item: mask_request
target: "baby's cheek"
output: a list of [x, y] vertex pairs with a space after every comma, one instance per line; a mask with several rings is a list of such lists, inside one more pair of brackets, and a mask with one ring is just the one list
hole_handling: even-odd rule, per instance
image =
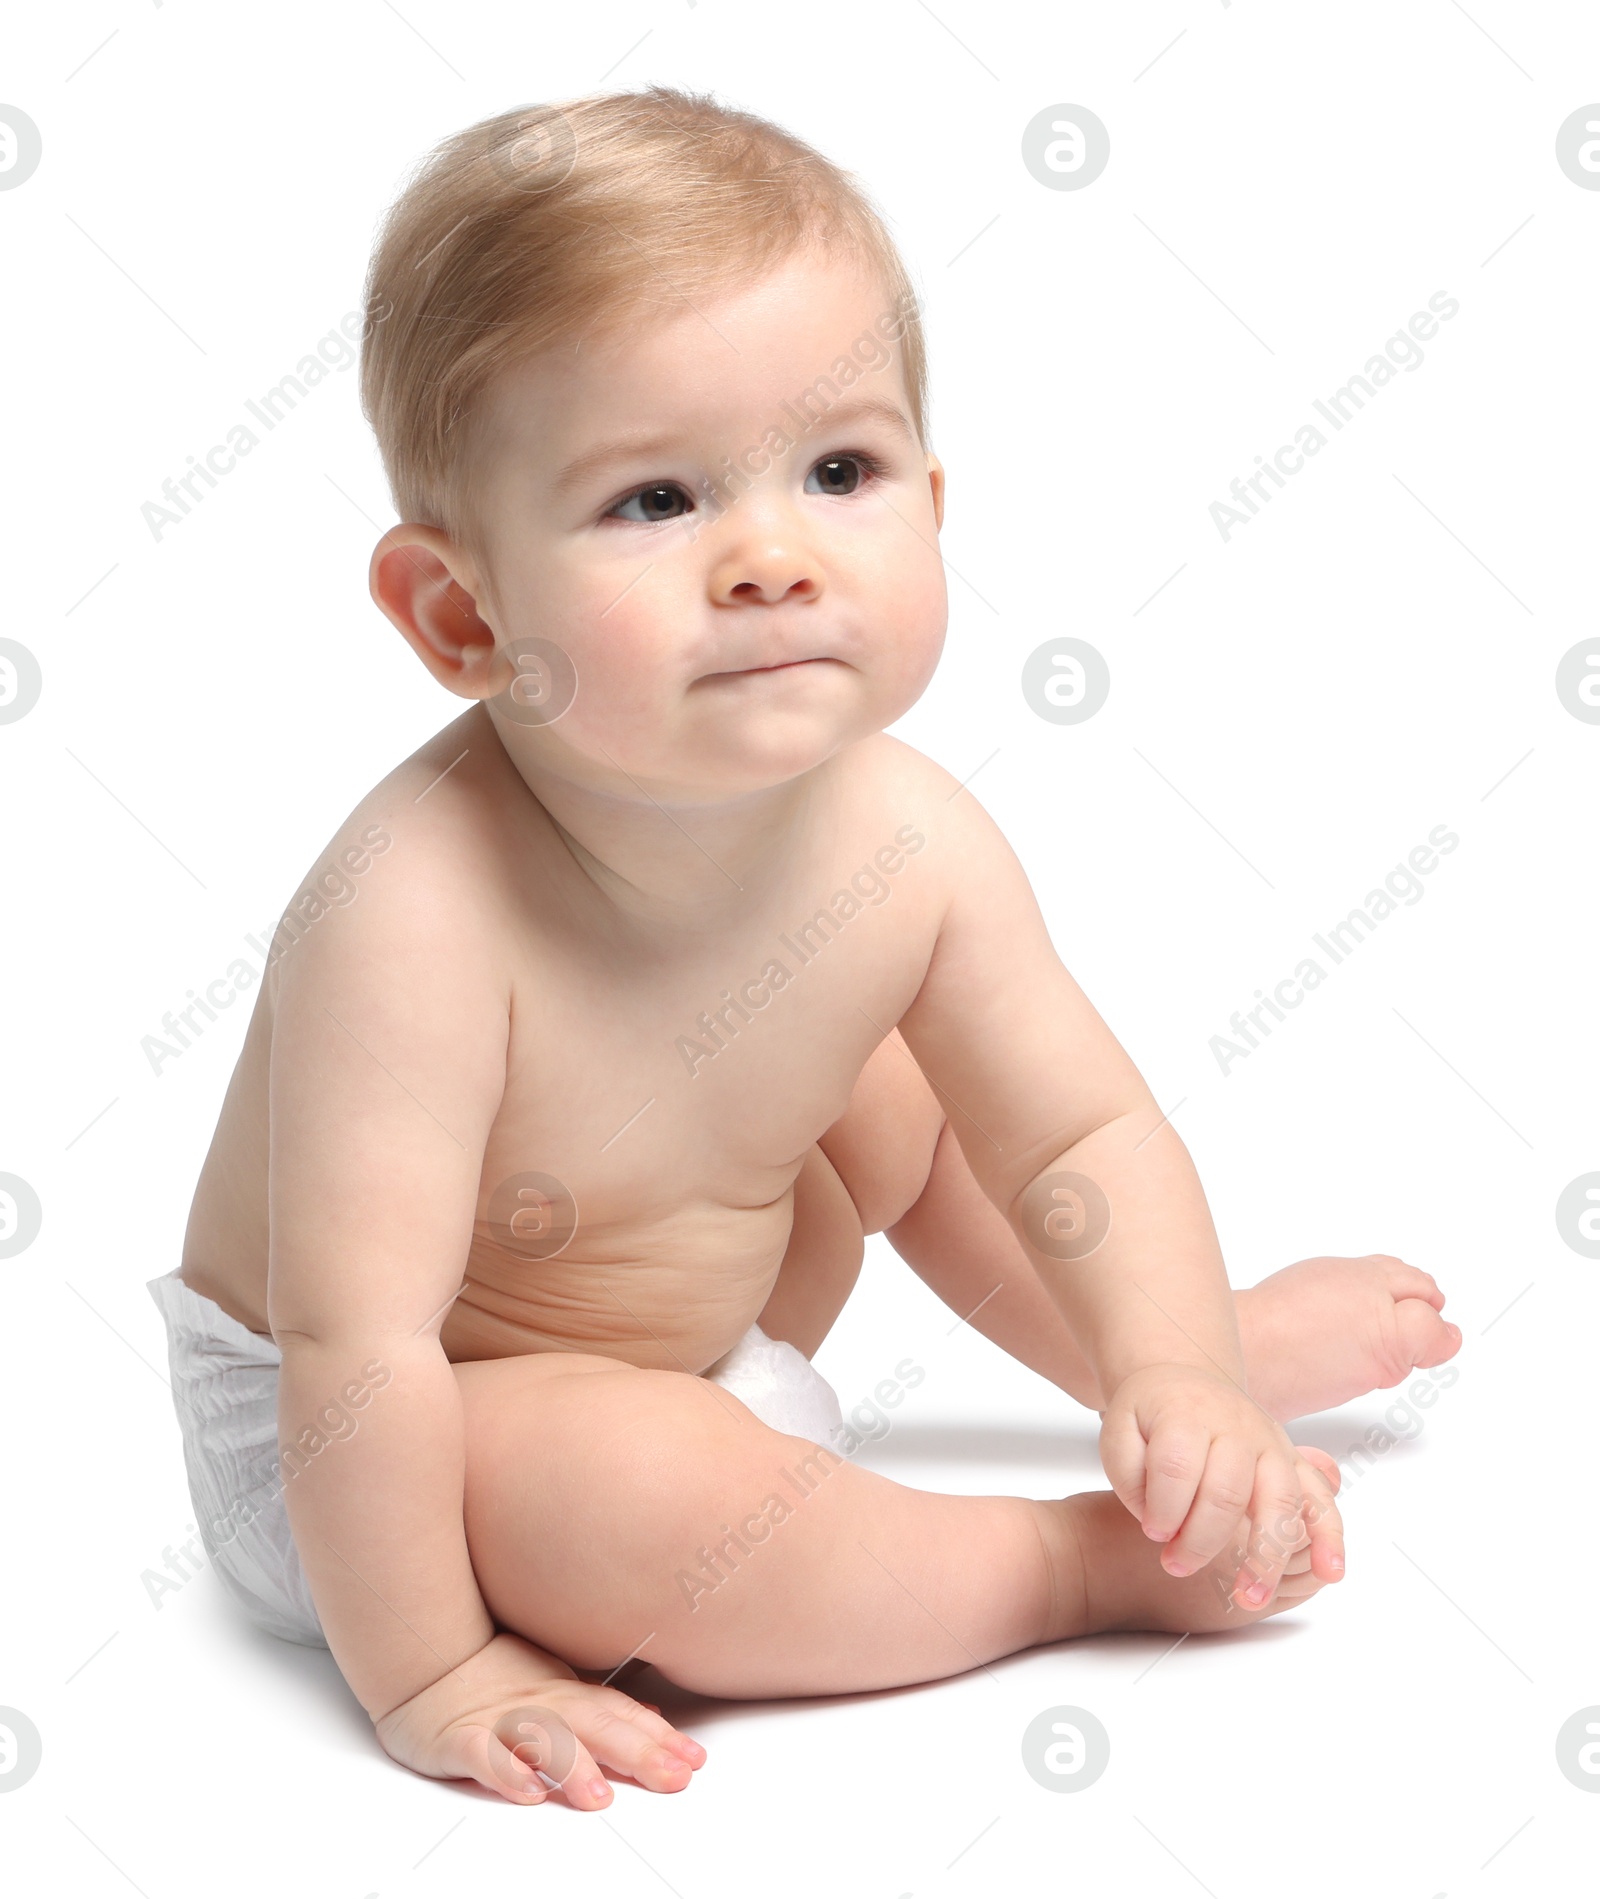
[[944, 642], [947, 610], [942, 587], [930, 588], [905, 600], [888, 624], [883, 642], [885, 670], [891, 672], [900, 690], [918, 694], [929, 683], [938, 663]]
[[672, 681], [671, 670], [664, 653], [661, 630], [642, 626], [635, 635], [627, 628], [607, 633], [578, 650], [579, 703], [588, 695], [583, 709], [588, 720], [599, 719], [620, 728], [648, 719], [659, 722]]
[[569, 741], [583, 736], [612, 752], [619, 763], [624, 763], [624, 751], [638, 764], [654, 758], [675, 727], [674, 715], [694, 667], [681, 660], [675, 668], [663, 649], [662, 632], [645, 624], [633, 638], [626, 626], [574, 652], [577, 686], [574, 702], [564, 722]]
[[562, 596], [534, 588], [530, 593], [527, 606], [515, 616], [516, 624], [506, 629], [507, 642], [514, 644], [519, 635], [555, 647], [570, 663], [578, 701], [603, 697], [611, 704], [640, 694], [660, 666], [662, 646], [661, 623], [644, 601], [617, 598], [632, 576], [624, 576], [616, 588], [596, 595]]
[[948, 617], [948, 595], [943, 568], [935, 549], [914, 546], [906, 551], [893, 580], [893, 591], [890, 603], [894, 618], [910, 634], [925, 638], [941, 636]]
[[666, 654], [685, 643], [680, 629], [696, 625], [705, 607], [686, 599], [669, 562], [643, 557], [594, 578], [580, 598], [565, 606], [559, 618], [570, 629], [575, 648], [592, 666], [614, 670], [658, 666]]

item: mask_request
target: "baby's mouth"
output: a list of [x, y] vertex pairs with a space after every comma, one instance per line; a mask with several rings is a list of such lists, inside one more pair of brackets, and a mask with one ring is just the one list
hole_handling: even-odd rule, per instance
[[836, 663], [821, 657], [815, 657], [775, 663], [763, 666], [724, 671], [705, 675], [702, 682], [782, 675], [796, 673], [804, 667]]

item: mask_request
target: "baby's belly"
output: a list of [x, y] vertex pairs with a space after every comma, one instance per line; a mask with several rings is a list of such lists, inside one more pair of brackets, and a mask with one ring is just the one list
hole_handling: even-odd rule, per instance
[[776, 1279], [791, 1232], [792, 1195], [758, 1209], [717, 1207], [677, 1213], [644, 1229], [586, 1223], [553, 1257], [540, 1256], [543, 1249], [564, 1236], [535, 1231], [525, 1240], [485, 1221], [476, 1221], [463, 1275], [465, 1284], [441, 1329], [441, 1344], [451, 1362], [554, 1350], [607, 1355], [644, 1368], [700, 1373], [734, 1346], [760, 1314]]

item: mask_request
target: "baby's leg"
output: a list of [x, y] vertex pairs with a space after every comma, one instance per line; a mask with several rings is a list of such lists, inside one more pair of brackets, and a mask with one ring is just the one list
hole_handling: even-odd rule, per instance
[[[637, 1370], [603, 1358], [542, 1354], [457, 1364], [467, 1421], [465, 1520], [474, 1572], [496, 1622], [588, 1671], [611, 1669], [636, 1652], [681, 1686], [731, 1699], [849, 1692], [941, 1678], [1029, 1647], [1105, 1627], [1226, 1628], [1256, 1619], [1231, 1606], [1210, 1572], [1180, 1584], [1159, 1569], [1159, 1551], [1109, 1491], [1053, 1503], [998, 1496], [949, 1496], [907, 1488], [761, 1423], [732, 1395], [684, 1373]], [[1301, 1561], [1270, 1607], [1287, 1607], [1316, 1587]]]
[[991, 1341], [1093, 1410], [1106, 1406], [1097, 1378], [1064, 1318], [1006, 1220], [979, 1187], [947, 1122], [938, 1137], [925, 1187], [913, 1206], [886, 1232], [895, 1249], [943, 1301]]
[[[1296, 1418], [1399, 1383], [1413, 1368], [1439, 1365], [1458, 1351], [1462, 1334], [1438, 1313], [1445, 1300], [1431, 1276], [1395, 1258], [1373, 1255], [1365, 1259], [1315, 1259], [1299, 1262], [1234, 1295], [1249, 1388], [1262, 1407], [1281, 1420]], [[887, 1233], [894, 1247], [946, 1303], [1002, 1348], [1094, 1410], [1104, 1409], [1106, 1398], [1059, 1310], [1003, 1216], [979, 1187], [948, 1124], [937, 1145], [927, 1185], [918, 1200]]]
[[[819, 1142], [860, 1213], [864, 1232], [884, 1230], [895, 1248], [951, 1309], [1004, 1350], [1094, 1410], [1107, 1402], [1066, 1321], [1004, 1218], [979, 1188], [933, 1090], [896, 1030], [873, 1053], [852, 1092], [846, 1113]], [[1444, 1298], [1430, 1275], [1388, 1256], [1302, 1261], [1234, 1295], [1251, 1392], [1273, 1416], [1288, 1420], [1400, 1382], [1412, 1368], [1441, 1364], [1459, 1349], [1462, 1335], [1439, 1315]], [[833, 1315], [820, 1322], [812, 1314], [810, 1336], [822, 1337]]]

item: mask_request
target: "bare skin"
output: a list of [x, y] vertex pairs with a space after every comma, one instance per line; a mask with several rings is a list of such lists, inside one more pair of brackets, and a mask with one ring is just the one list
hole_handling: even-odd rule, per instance
[[[1107, 1404], [1097, 1376], [1023, 1246], [976, 1181], [935, 1093], [897, 1032], [876, 1048], [855, 1084], [847, 1113], [822, 1136], [818, 1145], [852, 1199], [864, 1234], [881, 1231], [946, 1304], [1013, 1357], [1097, 1412]], [[1300, 1261], [1233, 1295], [1251, 1395], [1283, 1423], [1400, 1383], [1412, 1369], [1444, 1363], [1460, 1349], [1460, 1330], [1440, 1316], [1446, 1298], [1431, 1275], [1392, 1256], [1320, 1257]], [[782, 1275], [760, 1320], [763, 1330], [813, 1355], [841, 1307], [815, 1275]], [[827, 1188], [812, 1187], [819, 1227], [830, 1199]]]
[[[669, 1791], [705, 1757], [649, 1708], [573, 1672], [609, 1673], [637, 1649], [683, 1684], [727, 1696], [814, 1693], [929, 1679], [1095, 1627], [1225, 1628], [1283, 1608], [1343, 1573], [1329, 1460], [1294, 1448], [1261, 1401], [1194, 1168], [1127, 1057], [1055, 956], [1022, 873], [982, 807], [944, 770], [884, 733], [926, 686], [943, 640], [942, 470], [909, 429], [899, 361], [865, 384], [881, 411], [834, 409], [723, 513], [641, 512], [640, 505], [761, 441], [773, 409], [873, 324], [883, 297], [853, 265], [806, 255], [714, 307], [522, 368], [496, 393], [478, 550], [417, 523], [390, 530], [373, 556], [373, 595], [436, 680], [475, 704], [363, 798], [317, 863], [337, 872], [264, 983], [190, 1214], [183, 1277], [284, 1350], [278, 1417], [284, 1447], [375, 1357], [390, 1373], [355, 1433], [308, 1463], [284, 1494], [330, 1649], [396, 1760], [535, 1804], [544, 1787], [493, 1730], [525, 1705], [555, 1706], [572, 1746], [561, 1784], [575, 1806], [605, 1805], [603, 1767]], [[974, 1324], [1106, 1415], [1101, 1445], [1114, 1491], [1062, 1502], [936, 1496], [833, 1465], [713, 1592], [687, 1600], [678, 1573], [759, 1508], [811, 1447], [777, 1434], [700, 1376], [753, 1322], [812, 1351], [849, 1294], [866, 1232], [881, 1229], [958, 1310], [1005, 1282]], [[1435, 1305], [1425, 1274], [1377, 1289], [1370, 1271], [1311, 1261], [1302, 1296], [1340, 1339], [1321, 1386], [1360, 1388], [1374, 1309]], [[1091, 1258], [1063, 1261], [1032, 1199], [1063, 1171], [1098, 1182], [1114, 1215]], [[578, 697], [554, 723], [521, 717], [517, 641], [554, 640], [576, 667]], [[1313, 1387], [1309, 1341], [1259, 1289], [1276, 1411]], [[660, 437], [563, 486], [563, 465], [645, 427]], [[910, 1112], [878, 1083], [903, 1061], [925, 1097]]]

